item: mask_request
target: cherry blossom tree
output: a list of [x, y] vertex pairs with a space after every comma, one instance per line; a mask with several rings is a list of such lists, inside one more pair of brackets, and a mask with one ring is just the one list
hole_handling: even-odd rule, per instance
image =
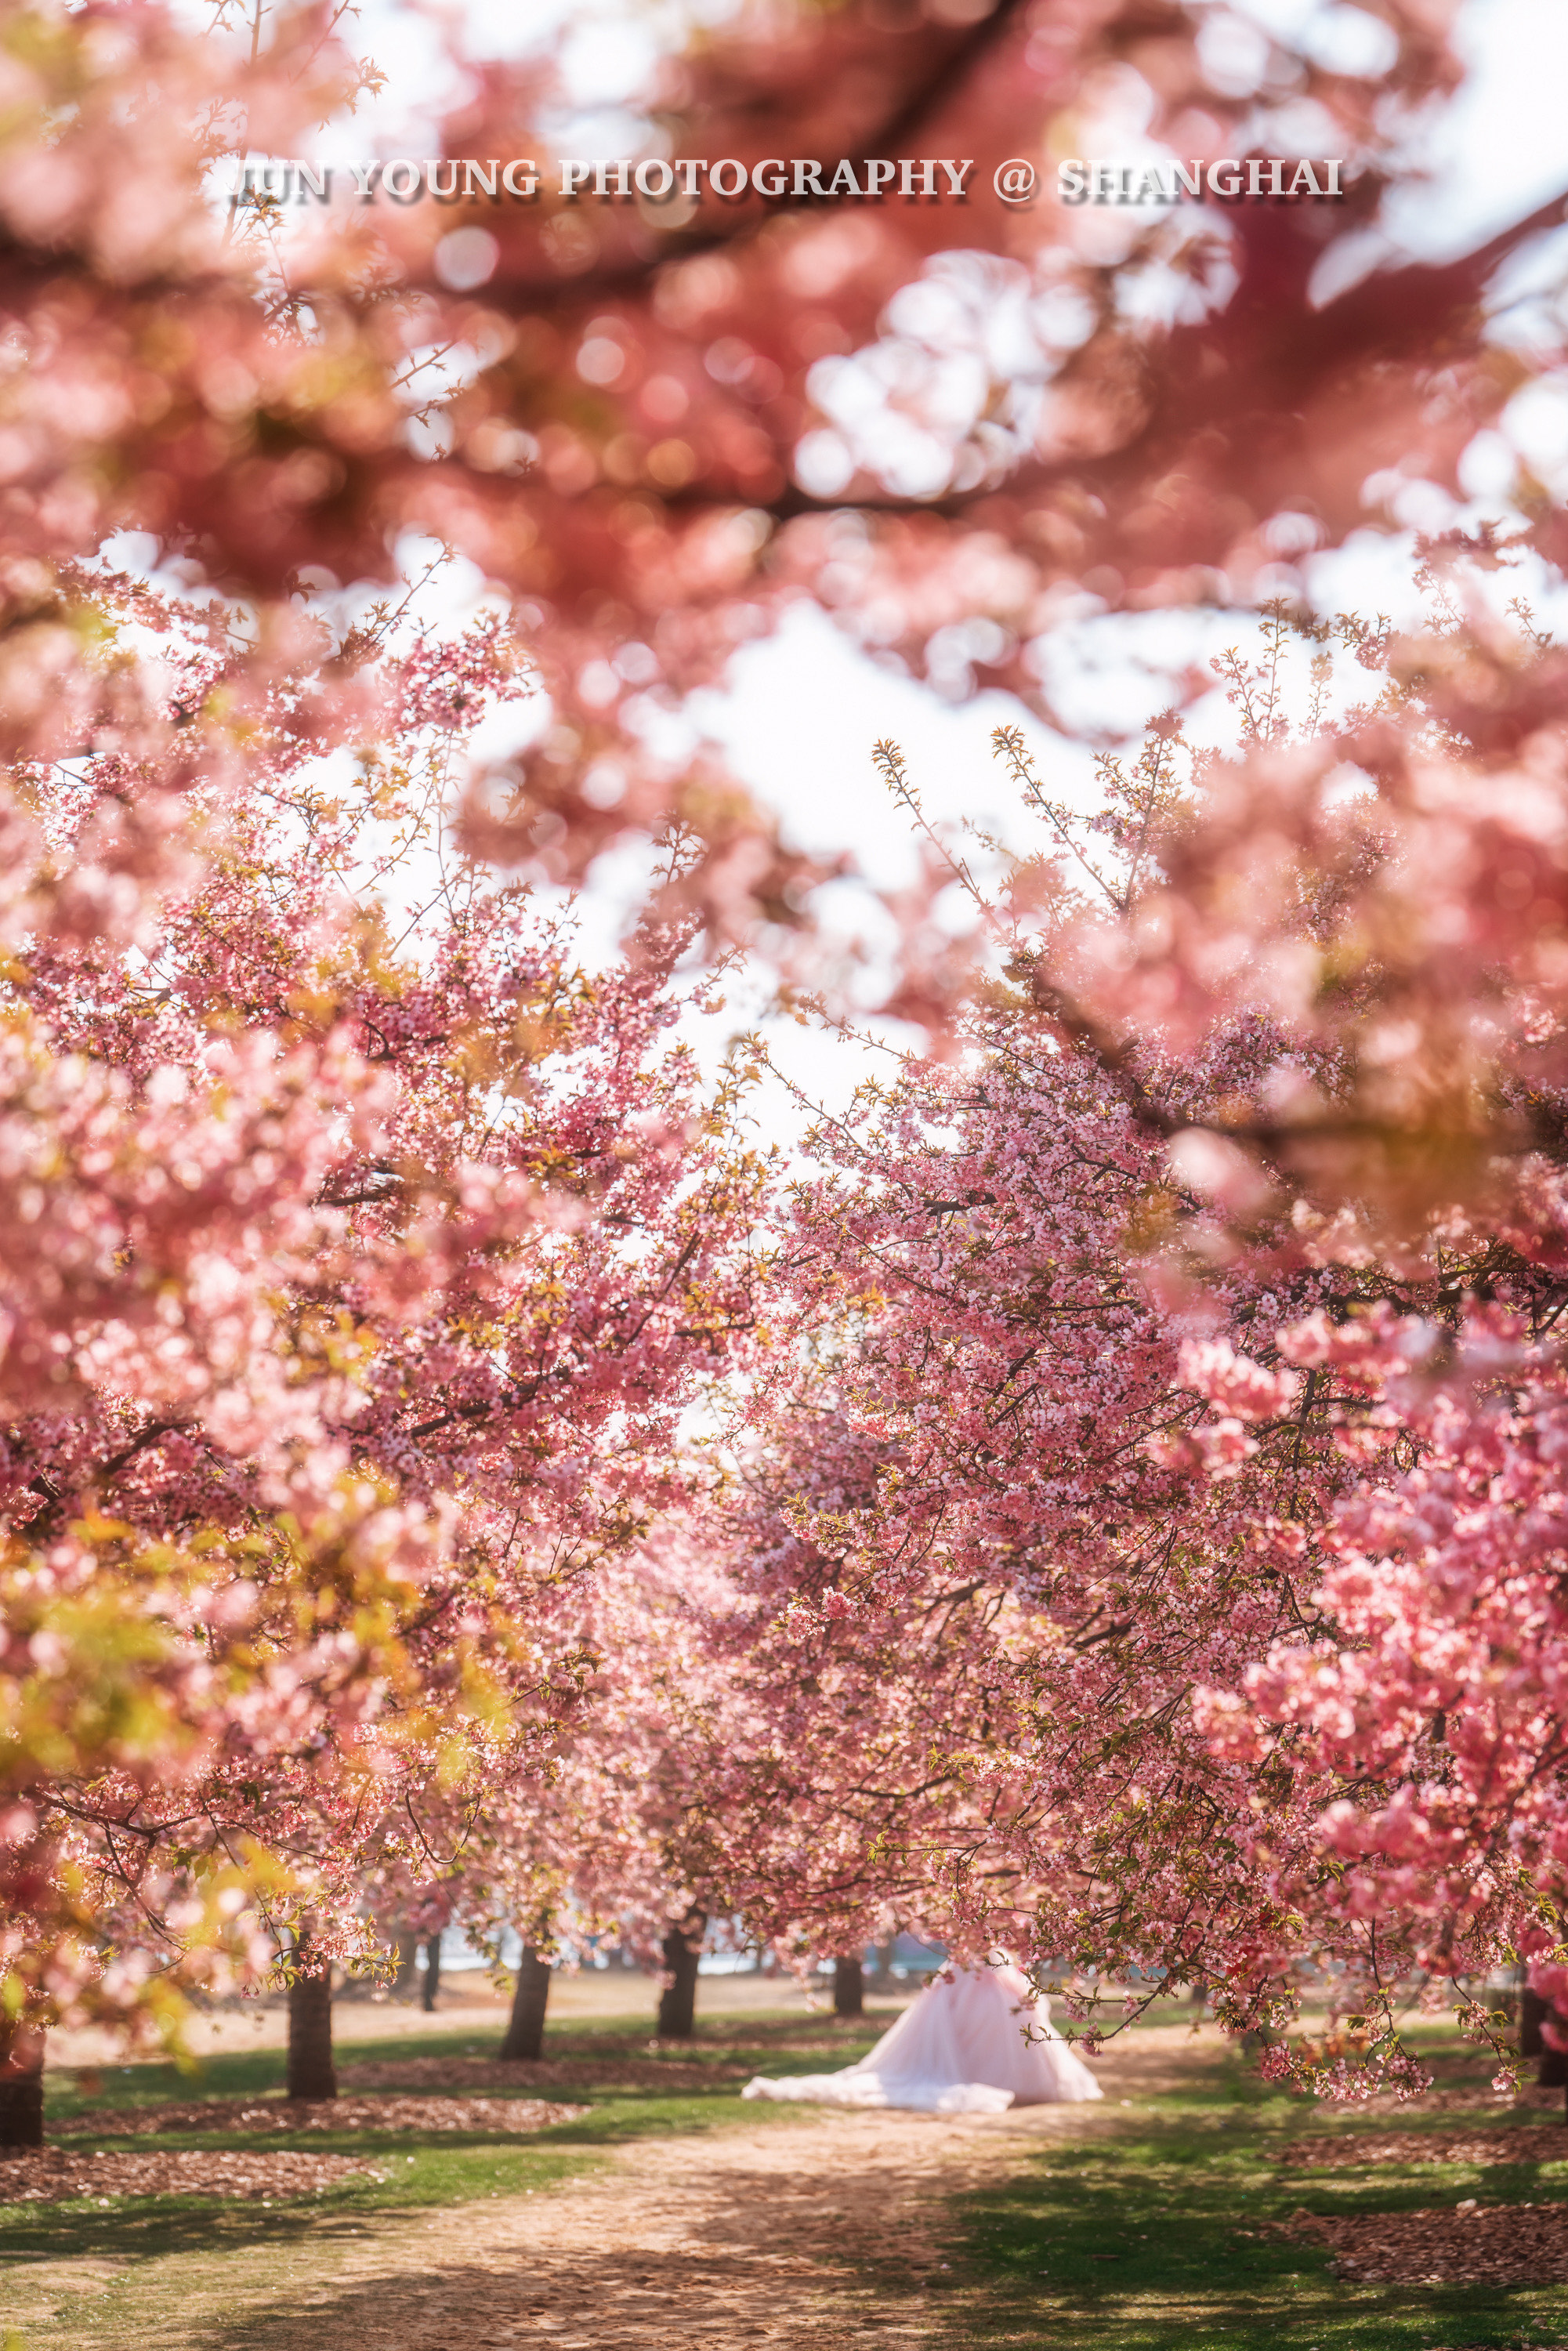
[[[1535, 1990], [1561, 2001], [1564, 1845], [1556, 1455], [1562, 1411], [1561, 1085], [1562, 730], [1554, 697], [1562, 654], [1517, 601], [1505, 615], [1479, 591], [1497, 549], [1440, 549], [1435, 622], [1426, 632], [1356, 643], [1385, 692], [1299, 742], [1281, 719], [1260, 731], [1164, 844], [1160, 882], [1124, 918], [1084, 925], [1038, 968], [1036, 987], [1101, 1066], [1127, 1071], [1127, 1042], [1152, 1027], [1180, 1054], [1249, 1019], [1267, 1029], [1270, 1050], [1215, 1109], [1188, 1102], [1166, 1126], [1168, 1156], [1188, 1192], [1185, 1238], [1228, 1260], [1319, 1268], [1327, 1293], [1310, 1314], [1277, 1297], [1247, 1334], [1249, 1353], [1277, 1366], [1352, 1473], [1322, 1529], [1322, 1566], [1310, 1610], [1239, 1677], [1214, 1676], [1198, 1709], [1218, 1752], [1309, 1799], [1324, 1862], [1306, 1880], [1260, 1824], [1257, 1856], [1284, 1901], [1374, 1933], [1405, 1924], [1434, 1973], [1458, 1974], [1466, 1959], [1529, 1958]], [[1227, 1403], [1228, 1335], [1202, 1377], [1211, 1457], [1252, 1442]], [[1131, 1102], [1152, 1133], [1153, 1103]]]
[[[881, 1937], [891, 1917], [973, 1957], [999, 1942], [1036, 1959], [1231, 1986], [1242, 2022], [1298, 1952], [1297, 1922], [1261, 1892], [1249, 1844], [1255, 1775], [1214, 1755], [1189, 1703], [1195, 1674], [1244, 1673], [1310, 1591], [1326, 1471], [1292, 1411], [1291, 1382], [1260, 1367], [1232, 1380], [1240, 1409], [1265, 1427], [1248, 1459], [1228, 1444], [1226, 1478], [1210, 1479], [1194, 1387], [1217, 1346], [1146, 1293], [1126, 1239], [1163, 1181], [1162, 1152], [1085, 1052], [1059, 1053], [1030, 1013], [977, 1014], [971, 1052], [946, 1064], [915, 1063], [815, 1141], [830, 1172], [800, 1189], [782, 1268], [797, 1348], [781, 1347], [744, 1452], [727, 1545], [745, 1604], [715, 1623], [713, 1636], [751, 1698], [712, 1747], [703, 1807], [715, 1879], [754, 1927], [790, 1947], [850, 1951]], [[1230, 1328], [1255, 1313], [1261, 1286], [1239, 1276], [1218, 1286]], [[1294, 1852], [1312, 1822], [1298, 1811], [1279, 1821]]]
[[7, 1635], [5, 1996], [18, 2042], [63, 2014], [172, 2021], [179, 1981], [254, 1980], [290, 1924], [305, 1973], [372, 1948], [359, 1894], [367, 1865], [433, 1855], [421, 1807], [433, 1789], [442, 1812], [543, 1765], [593, 1670], [566, 1593], [681, 1489], [674, 1442], [681, 1406], [751, 1329], [758, 1169], [727, 1142], [671, 1029], [685, 933], [645, 931], [630, 963], [597, 976], [576, 961], [568, 926], [464, 861], [448, 831], [464, 744], [483, 714], [526, 684], [495, 619], [448, 643], [363, 635], [353, 695], [317, 698], [313, 644], [258, 695], [256, 647], [225, 607], [175, 607], [116, 578], [96, 578], [98, 699], [83, 709], [79, 749], [12, 767], [5, 1142]]
[[[1475, 1981], [1522, 1954], [1542, 1993], [1560, 1998], [1563, 1777], [1557, 1689], [1558, 1157], [1555, 1074], [1557, 731], [1494, 750], [1489, 795], [1475, 795], [1476, 718], [1449, 684], [1507, 661], [1516, 679], [1557, 660], [1524, 610], [1501, 614], [1431, 570], [1437, 617], [1423, 641], [1273, 611], [1256, 662], [1238, 649], [1218, 664], [1241, 722], [1238, 754], [1193, 759], [1173, 721], [1132, 762], [1103, 761], [1103, 806], [1086, 823], [1048, 797], [1013, 729], [997, 746], [1057, 851], [1017, 865], [987, 912], [1007, 976], [981, 985], [955, 1059], [908, 1062], [810, 1139], [824, 1173], [799, 1185], [780, 1273], [795, 1310], [745, 1430], [727, 1550], [747, 1604], [714, 1627], [755, 1693], [752, 1729], [716, 1743], [706, 1823], [716, 1883], [771, 1933], [850, 1949], [893, 1915], [975, 1955], [1001, 1941], [1036, 1964], [1208, 1982], [1233, 2027], [1287, 2022], [1310, 1957], [1362, 2023], [1323, 2043], [1281, 2044], [1270, 2064], [1341, 2095], [1420, 2079], [1396, 2031], [1401, 1986], [1419, 1973], [1485, 2030]], [[882, 763], [917, 819], [917, 795], [891, 745]], [[1295, 643], [1306, 671], [1293, 705], [1281, 674]]]
[[[1352, 267], [1414, 107], [1454, 84], [1442, 8], [1381, 0], [1389, 64], [1356, 74], [1312, 36], [1216, 44], [1214, 11], [1135, 0], [896, 15], [742, 10], [658, 65], [637, 105], [647, 141], [747, 166], [745, 195], [696, 207], [572, 201], [548, 168], [564, 90], [551, 60], [470, 67], [443, 154], [536, 153], [537, 204], [225, 201], [236, 158], [298, 153], [371, 85], [338, 13], [13, 5], [3, 20], [0, 517], [7, 1508], [5, 1952], [16, 2034], [60, 2013], [152, 2014], [179, 1966], [255, 1972], [274, 1924], [350, 1951], [367, 1869], [445, 1869], [421, 1802], [544, 1770], [595, 1672], [558, 1596], [688, 1493], [674, 1439], [693, 1384], [751, 1343], [758, 1176], [713, 1129], [668, 1030], [692, 925], [784, 947], [819, 872], [670, 720], [801, 599], [946, 693], [1001, 683], [1049, 716], [1062, 618], [1295, 595], [1306, 550], [1400, 527], [1412, 484], [1457, 494], [1466, 452], [1552, 384], [1563, 341], [1547, 266], [1523, 309], [1499, 274], [1556, 209], [1446, 265]], [[714, 1740], [757, 1850], [739, 1855], [698, 1791], [682, 1817], [735, 1899], [847, 1949], [890, 1904], [1034, 1949], [1202, 1968], [1243, 2016], [1264, 2016], [1304, 1940], [1377, 1985], [1393, 1952], [1459, 1980], [1507, 1948], [1553, 1965], [1558, 1849], [1553, 1520], [1561, 656], [1462, 588], [1433, 630], [1341, 632], [1375, 692], [1296, 740], [1265, 695], [1240, 757], [1176, 791], [1158, 741], [1116, 799], [1092, 917], [1044, 862], [1019, 871], [999, 920], [1013, 966], [965, 1012], [966, 960], [932, 950], [913, 901], [889, 1007], [960, 1038], [956, 1062], [904, 1075], [798, 1204], [789, 1353], [758, 1369], [756, 1449], [738, 1513], [750, 1597], [709, 1608], [715, 1656], [741, 1655], [770, 1697], [798, 1677], [793, 1747], [756, 1719]], [[1003, 204], [980, 159], [1051, 155], [1066, 123], [1087, 149], [1343, 154], [1347, 199], [1164, 209]], [[574, 880], [626, 837], [667, 841], [625, 968], [592, 976], [508, 875]], [[462, 643], [409, 647], [366, 596], [417, 531], [470, 556], [500, 600]], [[1526, 472], [1516, 531], [1433, 549], [1434, 570], [1559, 559], [1561, 504]], [[526, 651], [554, 721], [528, 754], [461, 771], [476, 716], [517, 688]], [[211, 598], [177, 611], [99, 566], [115, 529], [147, 531]], [[803, 1735], [842, 1676], [881, 1777], [805, 1771]], [[964, 208], [866, 189], [869, 163], [946, 152], [975, 162]], [[848, 204], [773, 202], [750, 171], [800, 148], [851, 159]], [[1065, 821], [1006, 742], [1035, 816]]]
[[700, 1852], [688, 1833], [708, 1762], [706, 1738], [725, 1739], [732, 1708], [745, 1697], [706, 1637], [707, 1625], [736, 1604], [716, 1548], [695, 1535], [703, 1521], [695, 1471], [686, 1506], [666, 1511], [644, 1541], [562, 1587], [559, 1639], [583, 1660], [582, 1700], [528, 1770], [514, 1770], [476, 1813], [459, 1794], [438, 1826], [423, 1805], [430, 1844], [451, 1857], [439, 1886], [420, 1886], [414, 1856], [402, 1855], [379, 1871], [371, 1894], [378, 1914], [456, 1920], [499, 1963], [508, 1928], [520, 1942], [511, 2020], [499, 2053], [516, 2061], [539, 2057], [552, 1967], [592, 1944], [612, 1943], [649, 1970], [691, 1973], [707, 1924]]

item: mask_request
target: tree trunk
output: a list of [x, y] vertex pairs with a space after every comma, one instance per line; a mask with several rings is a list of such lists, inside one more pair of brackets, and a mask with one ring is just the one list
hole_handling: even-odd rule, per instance
[[894, 1989], [894, 1981], [893, 1971], [894, 1942], [890, 1941], [875, 1946], [873, 1977], [879, 1990], [885, 1991]]
[[422, 2005], [425, 2012], [434, 2011], [440, 1982], [441, 1938], [438, 1934], [428, 1938], [424, 1945], [425, 1961], [423, 1986]]
[[1526, 1985], [1520, 1994], [1520, 2053], [1524, 2057], [1541, 2057], [1544, 2050], [1542, 2030], [1542, 2022], [1550, 2011], [1550, 2003]]
[[44, 2032], [26, 2030], [0, 2033], [0, 2151], [40, 2147], [44, 2144], [43, 2109]]
[[677, 1925], [672, 1926], [663, 1943], [663, 1959], [672, 1980], [660, 1997], [656, 2032], [661, 2038], [689, 2038], [694, 2032], [698, 1955], [706, 1923], [706, 1912], [695, 1906]]
[[336, 2099], [338, 2093], [332, 2047], [332, 1996], [330, 1962], [323, 1963], [319, 1972], [303, 1973], [298, 1970], [312, 1964], [309, 1931], [302, 1928], [298, 1931], [295, 1954], [296, 1975], [289, 1987], [287, 2095], [290, 2099], [322, 2101]]
[[538, 2061], [541, 2058], [544, 2026], [552, 1970], [531, 1946], [525, 1946], [520, 1953], [509, 2023], [498, 2055], [507, 2062]]
[[834, 1961], [834, 2011], [837, 2017], [844, 2019], [857, 2019], [863, 2016], [863, 1964], [861, 1958], [839, 1956]]

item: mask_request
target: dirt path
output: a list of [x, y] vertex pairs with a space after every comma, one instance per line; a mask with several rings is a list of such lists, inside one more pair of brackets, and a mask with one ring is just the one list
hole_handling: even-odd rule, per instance
[[30, 2350], [97, 2351], [131, 2343], [187, 2351], [467, 2351], [533, 2341], [612, 2351], [701, 2342], [809, 2346], [887, 2340], [914, 2346], [933, 2341], [925, 2285], [945, 2258], [945, 2200], [998, 2155], [995, 2124], [932, 2123], [918, 2117], [851, 2115], [683, 2140], [646, 2140], [612, 2157], [604, 2172], [548, 2191], [403, 2216], [390, 2211], [339, 2229], [326, 2224], [294, 2248], [176, 2254], [119, 2270], [104, 2262], [66, 2262], [9, 2271], [6, 2316]]
[[1114, 2129], [1123, 2099], [1165, 2086], [1178, 2061], [1176, 2034], [1146, 2032], [1125, 2061], [1101, 2060], [1106, 2104], [957, 2119], [823, 2111], [729, 2127], [696, 2137], [648, 2137], [613, 2153], [594, 2175], [547, 2189], [427, 2210], [314, 2216], [296, 2238], [129, 2260], [8, 2264], [0, 2275], [0, 2325], [16, 2328], [29, 2351], [500, 2351], [500, 2346], [547, 2342], [564, 2351], [647, 2351], [763, 2343], [800, 2351], [878, 2342], [932, 2346], [947, 2337], [940, 2281], [949, 2254], [950, 2199], [1039, 2148], [1042, 2139]]

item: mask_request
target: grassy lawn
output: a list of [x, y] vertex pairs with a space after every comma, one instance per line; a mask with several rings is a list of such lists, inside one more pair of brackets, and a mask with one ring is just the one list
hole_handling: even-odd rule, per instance
[[[943, 2351], [1024, 2345], [1035, 2351], [1440, 2351], [1568, 2344], [1568, 2289], [1373, 2284], [1334, 2276], [1327, 2249], [1268, 2233], [1265, 2224], [1297, 2212], [1394, 2211], [1458, 2204], [1568, 2201], [1568, 2128], [1561, 2158], [1483, 2168], [1469, 2163], [1311, 2168], [1278, 2161], [1291, 2140], [1469, 2128], [1469, 2116], [1445, 2112], [1340, 2116], [1262, 2087], [1242, 2060], [1207, 2043], [1147, 2079], [1109, 2084], [1105, 2105], [1076, 2110], [1040, 2136], [998, 2135], [995, 2183], [962, 2199], [951, 2271], [927, 2279], [922, 2339]], [[77, 2149], [235, 2147], [367, 2156], [387, 2178], [344, 2180], [308, 2198], [216, 2201], [176, 2195], [0, 2206], [0, 2351], [118, 2351], [121, 2344], [252, 2345], [274, 2339], [254, 2316], [257, 2271], [296, 2301], [358, 2259], [428, 2226], [438, 2209], [567, 2191], [621, 2142], [678, 2134], [799, 2125], [812, 2108], [739, 2103], [735, 2092], [751, 2072], [819, 2071], [862, 2053], [888, 2018], [848, 2030], [794, 2011], [710, 2016], [688, 2045], [651, 2045], [647, 2016], [559, 2022], [548, 2036], [544, 2080], [519, 2067], [498, 2095], [538, 2095], [588, 2107], [580, 2117], [518, 2140], [475, 2132], [195, 2134], [72, 2133], [74, 2115], [193, 2097], [249, 2100], [282, 2086], [282, 2051], [253, 2048], [208, 2059], [195, 2078], [149, 2064], [81, 2082], [50, 2076], [49, 2138]], [[496, 2042], [434, 2022], [427, 2033], [355, 2043], [340, 2053], [344, 2095], [356, 2095], [355, 2067], [488, 2059]], [[1444, 2085], [1481, 2105], [1485, 2066], [1437, 2033], [1428, 2036]], [[905, 2281], [865, 2269], [873, 2301], [903, 2292]], [[1540, 2110], [1516, 2117], [1537, 2129], [1555, 2117]], [[1489, 2130], [1515, 2126], [1501, 2111], [1485, 2117]], [[482, 2094], [459, 2076], [454, 2094]]]
[[[1469, 2197], [1493, 2203], [1568, 2201], [1568, 2128], [1563, 2131], [1563, 2159], [1515, 2165], [1416, 2164], [1318, 2169], [1278, 2163], [1283, 2147], [1304, 2137], [1454, 2131], [1458, 2117], [1412, 2109], [1368, 2119], [1264, 2090], [1239, 2058], [1221, 2055], [1196, 2064], [1182, 2088], [1138, 2101], [1135, 2115], [1105, 2115], [1104, 2131], [1033, 2154], [993, 2189], [967, 2199], [962, 2209], [967, 2275], [953, 2288], [954, 2345], [1025, 2345], [1074, 2351], [1391, 2351], [1568, 2343], [1568, 2289], [1360, 2283], [1331, 2275], [1328, 2249], [1258, 2231], [1303, 2208], [1317, 2214], [1451, 2208]], [[1457, 2085], [1475, 2076], [1479, 2106], [1485, 2072], [1450, 2039], [1428, 2034], [1443, 2078]], [[1559, 2119], [1548, 2109], [1523, 2118], [1539, 2126]]]

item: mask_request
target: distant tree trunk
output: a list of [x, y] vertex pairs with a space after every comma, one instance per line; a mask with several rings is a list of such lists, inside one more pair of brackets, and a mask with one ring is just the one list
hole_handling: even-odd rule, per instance
[[1542, 2023], [1550, 2011], [1550, 2004], [1540, 1995], [1525, 1985], [1520, 1995], [1520, 2050], [1522, 2057], [1542, 2057], [1545, 2046], [1542, 2033]]
[[695, 1905], [678, 1925], [672, 1926], [663, 1943], [664, 1964], [672, 1980], [660, 1997], [656, 2032], [661, 2038], [689, 2038], [694, 2032], [698, 1955], [707, 1922], [706, 1911]]
[[298, 1970], [310, 1965], [312, 1954], [308, 1928], [301, 1927], [297, 1935], [295, 1954], [296, 1976], [289, 1988], [287, 2095], [290, 2099], [323, 2101], [338, 2097], [332, 2044], [332, 1996], [330, 1963], [324, 1963], [319, 1972], [303, 1973]]
[[504, 2062], [538, 2061], [541, 2057], [544, 2026], [552, 1970], [531, 1946], [525, 1946], [520, 1953], [509, 2023], [499, 2053]]
[[873, 1980], [880, 1990], [891, 1990], [894, 1983], [893, 1969], [894, 1942], [889, 1941], [874, 1946]]
[[1564, 2090], [1564, 2122], [1568, 2125], [1568, 2052], [1553, 2048], [1545, 2041], [1542, 2027], [1550, 2019], [1558, 2029], [1568, 2031], [1568, 2019], [1526, 1984], [1520, 1992], [1520, 2044], [1521, 2056], [1538, 2056], [1537, 2085]]
[[857, 2019], [863, 2016], [863, 1964], [861, 1958], [840, 1956], [834, 1961], [834, 2011], [836, 2016], [845, 2019]]
[[41, 2147], [44, 2142], [43, 2112], [44, 2034], [41, 2031], [14, 2029], [0, 2032], [0, 2150]]
[[440, 1983], [441, 1936], [437, 1934], [427, 1938], [424, 1945], [425, 1957], [422, 2004], [425, 2012], [434, 2012]]
[[394, 1996], [408, 1996], [414, 1988], [418, 1943], [418, 1938], [410, 1931], [401, 1930], [396, 1937], [396, 1967], [392, 1989]]

